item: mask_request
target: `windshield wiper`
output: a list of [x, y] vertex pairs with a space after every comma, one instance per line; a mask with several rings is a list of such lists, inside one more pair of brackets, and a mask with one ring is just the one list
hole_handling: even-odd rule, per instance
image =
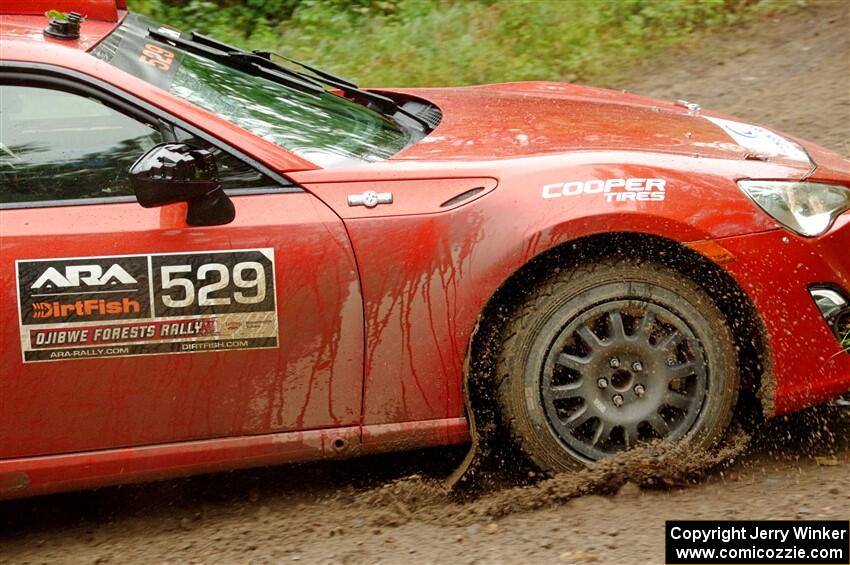
[[224, 51], [250, 53], [260, 56], [266, 59], [271, 59], [272, 55], [288, 62], [294, 64], [310, 71], [317, 77], [342, 85], [355, 89], [360, 89], [354, 82], [339, 76], [277, 53], [268, 51], [255, 50], [248, 52], [205, 35], [196, 32], [192, 32], [192, 39], [197, 42]]
[[[339, 90], [353, 100], [366, 104], [383, 114], [391, 116], [397, 113], [401, 113], [421, 125], [425, 131], [431, 131], [431, 126], [425, 120], [403, 109], [395, 100], [379, 94], [361, 89], [352, 81], [297, 60], [275, 52], [256, 50], [249, 52], [197, 32], [192, 32], [191, 37], [196, 42], [223, 51], [248, 57], [253, 56], [260, 57], [269, 62], [276, 68], [288, 71], [303, 79], [317, 81]], [[273, 56], [310, 71], [312, 75], [301, 73], [275, 63], [271, 60]]]
[[[262, 51], [247, 51], [193, 31], [191, 35], [193, 41], [206, 46], [226, 52], [238, 57], [246, 57], [260, 65], [267, 64], [278, 70], [283, 70], [300, 78], [315, 81], [320, 81], [327, 85], [340, 90], [356, 101], [364, 102], [375, 106], [382, 113], [391, 114], [399, 109], [398, 104], [393, 100], [387, 97], [360, 89], [352, 82], [348, 80], [272, 52]], [[270, 60], [273, 55], [308, 70], [314, 74], [309, 75], [282, 66]], [[263, 61], [258, 63], [257, 59]]]
[[255, 74], [259, 74], [274, 81], [304, 93], [319, 96], [326, 92], [321, 84], [311, 80], [306, 80], [292, 73], [282, 72], [277, 68], [264, 65], [266, 59], [248, 52], [236, 53], [229, 52], [184, 39], [171, 32], [164, 32], [150, 27], [147, 32], [151, 38], [212, 60]]
[[[388, 97], [361, 89], [351, 81], [279, 54], [266, 51], [247, 51], [195, 32], [191, 32], [191, 40], [184, 39], [173, 32], [163, 32], [150, 27], [149, 32], [150, 37], [211, 59], [259, 74], [286, 86], [309, 94], [320, 95], [327, 92], [322, 85], [327, 85], [342, 92], [344, 97], [363, 104], [384, 115], [392, 117], [397, 113], [403, 114], [417, 123], [427, 132], [431, 131], [431, 126], [423, 119], [405, 110], [394, 100]], [[311, 74], [296, 71], [272, 61], [272, 55], [308, 70]]]

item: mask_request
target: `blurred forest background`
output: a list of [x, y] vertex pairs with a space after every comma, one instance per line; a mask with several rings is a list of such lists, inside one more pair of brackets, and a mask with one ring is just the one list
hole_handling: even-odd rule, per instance
[[802, 0], [218, 0], [130, 0], [130, 8], [181, 29], [201, 31], [242, 47], [277, 51], [311, 62], [367, 85], [400, 86], [440, 86], [523, 80], [562, 80], [591, 83], [602, 87], [614, 84], [622, 72], [635, 62], [672, 45], [694, 40], [695, 31], [739, 24], [804, 5]]

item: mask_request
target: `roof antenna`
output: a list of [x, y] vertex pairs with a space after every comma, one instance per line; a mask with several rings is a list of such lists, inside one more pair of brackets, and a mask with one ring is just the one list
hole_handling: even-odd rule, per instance
[[43, 30], [44, 34], [61, 39], [79, 39], [80, 35], [80, 24], [84, 19], [79, 13], [73, 12], [63, 14], [53, 11], [47, 13], [51, 18], [48, 26]]

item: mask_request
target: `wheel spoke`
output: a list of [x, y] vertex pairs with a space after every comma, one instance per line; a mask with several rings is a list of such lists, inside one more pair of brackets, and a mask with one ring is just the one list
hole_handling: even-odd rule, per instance
[[613, 340], [618, 340], [625, 339], [625, 330], [622, 318], [620, 312], [615, 311], [608, 314], [608, 322], [609, 338]]
[[649, 337], [655, 324], [656, 318], [655, 313], [648, 310], [643, 317], [639, 326], [635, 333], [637, 335], [642, 335], [647, 341]]
[[670, 432], [669, 426], [662, 416], [656, 412], [648, 421], [653, 430], [661, 436], [662, 438], [667, 436]]
[[571, 429], [576, 429], [586, 422], [593, 414], [586, 404], [578, 409], [564, 420], [564, 424]]
[[693, 374], [696, 370], [696, 364], [690, 361], [685, 363], [666, 368], [666, 374], [669, 380], [670, 381], [687, 377]]
[[639, 437], [637, 426], [637, 424], [631, 424], [622, 426], [623, 432], [624, 444], [627, 449], [637, 444]]
[[591, 439], [591, 444], [594, 446], [605, 443], [608, 439], [613, 429], [610, 425], [606, 424], [605, 420], [599, 419], [599, 423]]
[[576, 332], [586, 344], [586, 345], [592, 349], [594, 349], [605, 346], [604, 344], [596, 335], [586, 324], [581, 324], [576, 330]]
[[548, 388], [548, 393], [552, 398], [553, 400], [557, 400], [569, 398], [581, 397], [582, 381], [576, 381], [576, 382], [563, 385], [552, 386]]
[[590, 358], [583, 358], [564, 353], [558, 356], [556, 360], [557, 364], [568, 368], [580, 373], [585, 370], [587, 366], [590, 362]]
[[657, 349], [664, 351], [668, 351], [672, 348], [678, 346], [682, 340], [682, 336], [678, 330], [675, 330], [659, 342], [656, 346]]
[[663, 396], [663, 403], [668, 406], [686, 411], [690, 406], [691, 402], [691, 398], [683, 394], [670, 390]]

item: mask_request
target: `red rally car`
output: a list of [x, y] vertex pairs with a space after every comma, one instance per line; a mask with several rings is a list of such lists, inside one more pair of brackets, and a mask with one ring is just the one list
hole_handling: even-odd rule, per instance
[[9, 0], [0, 10], [0, 499], [228, 469], [470, 442], [474, 417], [494, 413], [493, 425], [544, 473], [570, 470], [657, 437], [705, 448], [721, 438], [737, 407], [747, 403], [772, 417], [826, 401], [850, 389], [850, 162], [816, 145], [681, 101], [674, 103], [572, 84], [537, 82], [446, 88], [364, 90], [342, 78], [274, 53], [240, 50], [198, 33], [182, 33], [127, 11], [122, 0]]

